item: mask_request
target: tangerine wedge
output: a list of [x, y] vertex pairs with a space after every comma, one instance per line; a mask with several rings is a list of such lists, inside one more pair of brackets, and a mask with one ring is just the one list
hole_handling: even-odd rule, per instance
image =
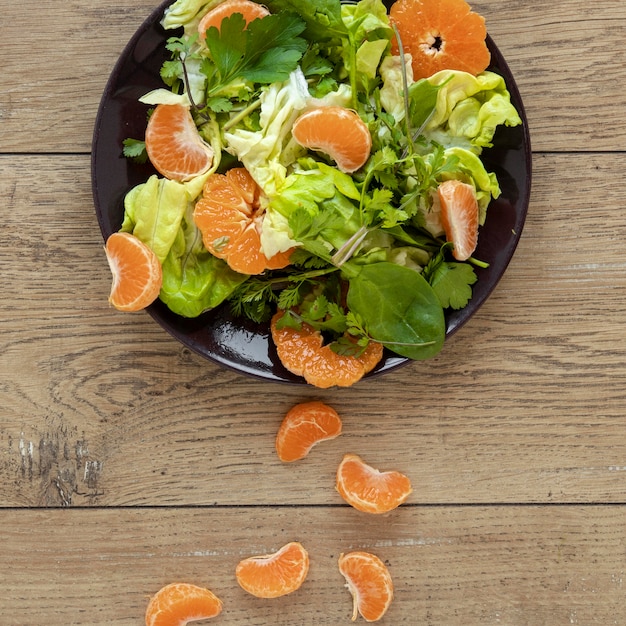
[[287, 326], [280, 329], [277, 325], [285, 311], [278, 311], [272, 318], [270, 326], [272, 338], [280, 361], [287, 370], [305, 379], [307, 383], [319, 388], [328, 388], [334, 386], [348, 387], [357, 382], [377, 365], [383, 355], [383, 344], [371, 341], [362, 354], [357, 357], [336, 354], [328, 345], [323, 345], [324, 340], [321, 334], [304, 322], [299, 330]]
[[349, 453], [344, 456], [338, 468], [336, 478], [336, 488], [345, 501], [358, 510], [368, 513], [377, 514], [387, 513], [404, 503], [412, 492], [411, 482], [407, 476], [397, 471], [388, 471], [382, 472], [365, 463], [358, 455]]
[[212, 165], [214, 153], [212, 148], [201, 138], [190, 111], [190, 107], [180, 104], [159, 104], [155, 108], [148, 121], [145, 136], [145, 145], [148, 158], [156, 170], [164, 177], [181, 182], [187, 181], [208, 171]]
[[291, 251], [280, 252], [270, 258], [266, 257], [261, 248], [261, 235], [264, 211], [260, 204], [261, 190], [247, 170], [241, 167], [228, 170], [225, 174], [215, 173], [209, 176], [203, 188], [203, 195], [196, 203], [194, 210], [194, 222], [201, 232], [206, 249], [218, 258], [224, 259], [233, 270], [242, 274], [257, 275], [268, 269], [280, 269], [286, 267], [289, 263]]
[[222, 601], [209, 590], [189, 583], [172, 583], [159, 590], [151, 599], [146, 610], [145, 619], [146, 626], [185, 626], [188, 622], [193, 621], [209, 619], [219, 615], [222, 610]]
[[452, 253], [457, 260], [462, 261], [469, 259], [477, 247], [479, 223], [479, 207], [475, 191], [472, 185], [454, 179], [445, 181], [438, 186], [438, 195], [441, 207], [441, 219], [447, 241], [452, 242], [454, 246]]
[[292, 462], [306, 457], [312, 448], [319, 442], [335, 438], [341, 434], [342, 428], [342, 421], [337, 412], [331, 406], [319, 401], [312, 401], [297, 404], [290, 409], [285, 416], [277, 433], [275, 445], [279, 459], [284, 462]]
[[207, 30], [211, 27], [215, 27], [220, 30], [223, 19], [237, 13], [243, 16], [247, 25], [255, 19], [264, 17], [269, 15], [269, 11], [263, 6], [250, 0], [226, 0], [208, 11], [199, 22], [198, 29], [199, 35], [201, 39], [205, 39]]
[[392, 602], [394, 589], [392, 579], [387, 567], [376, 555], [363, 551], [356, 551], [346, 554], [341, 554], [338, 562], [340, 571], [346, 580], [346, 585], [353, 598], [353, 610], [352, 621], [356, 620], [359, 613], [368, 622], [378, 621], [383, 617]]
[[309, 554], [299, 542], [290, 542], [274, 553], [266, 555], [249, 557], [239, 562], [236, 568], [236, 578], [240, 586], [251, 595], [261, 598], [274, 598], [291, 593], [299, 589], [307, 577], [309, 566]]
[[356, 112], [340, 106], [325, 106], [309, 109], [297, 118], [292, 128], [292, 134], [296, 142], [310, 150], [322, 152], [330, 156], [340, 170], [347, 173], [354, 172], [363, 166], [369, 157], [372, 146], [372, 138], [368, 127]]
[[126, 232], [116, 232], [109, 236], [105, 245], [105, 254], [113, 276], [112, 288], [109, 297], [110, 304], [120, 311], [138, 311], [150, 305], [159, 295], [162, 283], [162, 268], [158, 258], [152, 249], [135, 236]]
[[[484, 18], [471, 10], [470, 5], [464, 0], [397, 0], [392, 6], [389, 13], [391, 22], [395, 25], [400, 35], [404, 51], [411, 54], [413, 72], [415, 80], [428, 77], [441, 70], [447, 69], [464, 71], [476, 75], [488, 68], [490, 61], [490, 53], [486, 43], [487, 32]], [[399, 47], [394, 37], [392, 44], [392, 52], [398, 55]]]

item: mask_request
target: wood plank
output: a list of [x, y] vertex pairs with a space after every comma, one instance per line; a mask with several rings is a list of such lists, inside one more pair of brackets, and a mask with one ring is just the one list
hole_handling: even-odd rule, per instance
[[[0, 505], [9, 506], [240, 504], [340, 504], [333, 487], [335, 469], [344, 451], [354, 451], [381, 468], [395, 466], [409, 473], [416, 486], [412, 503], [626, 502], [624, 412], [626, 405], [626, 275], [620, 240], [626, 226], [620, 189], [605, 182], [620, 179], [624, 159], [611, 155], [538, 155], [535, 164], [535, 183], [529, 216], [518, 250], [501, 284], [471, 322], [458, 332], [437, 358], [343, 390], [324, 391], [257, 381], [218, 367], [189, 352], [156, 325], [147, 314], [120, 314], [106, 304], [110, 278], [90, 197], [88, 157], [0, 156], [0, 195], [8, 200], [0, 218], [0, 262], [5, 269], [0, 301]], [[277, 461], [272, 442], [282, 415], [293, 403], [312, 397], [322, 398], [336, 406], [344, 420], [344, 436], [320, 446], [303, 462], [285, 467]]]
[[[622, 150], [626, 133], [622, 120], [626, 97], [621, 86], [625, 83], [626, 51], [622, 44], [626, 28], [626, 15], [620, 0], [600, 0], [594, 3], [592, 17], [587, 3], [576, 0], [547, 4], [541, 0], [531, 0], [521, 3], [516, 0], [478, 0], [471, 5], [486, 18], [488, 29], [510, 65], [523, 97], [528, 114], [534, 149], [539, 151]], [[27, 0], [27, 11], [21, 3], [3, 2], [3, 42], [7, 50], [17, 51], [5, 58], [3, 89], [0, 93], [1, 152], [86, 152], [90, 150], [94, 119], [103, 89], [117, 59], [130, 37], [159, 3], [142, 0], [129, 5], [118, 0], [86, 6], [71, 2], [60, 5], [51, 3], [37, 4]], [[32, 27], [33, 14], [46, 28], [45, 62], [41, 56], [41, 29]], [[602, 123], [590, 123], [600, 115]]]
[[[182, 580], [211, 588], [225, 604], [222, 614], [214, 622], [225, 625], [350, 624], [351, 599], [336, 565], [339, 553], [362, 549], [376, 554], [386, 562], [394, 581], [395, 597], [381, 624], [444, 624], [451, 626], [502, 624], [621, 624], [625, 623], [623, 545], [626, 539], [624, 506], [506, 507], [440, 507], [404, 507], [388, 516], [368, 516], [347, 508], [308, 507], [275, 509], [263, 508], [133, 509], [29, 510], [1, 512], [0, 534], [4, 550], [0, 559], [0, 612], [22, 626], [48, 625], [122, 625], [142, 623], [148, 598], [163, 585]], [[298, 592], [273, 600], [257, 600], [238, 587], [233, 573], [239, 560], [251, 555], [272, 552], [289, 540], [300, 540], [309, 552], [311, 564], [308, 578]]]

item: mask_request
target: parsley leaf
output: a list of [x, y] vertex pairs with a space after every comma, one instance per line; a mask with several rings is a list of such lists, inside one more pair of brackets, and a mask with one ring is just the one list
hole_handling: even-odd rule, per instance
[[457, 310], [464, 308], [468, 303], [472, 295], [471, 286], [477, 281], [477, 277], [471, 265], [467, 263], [445, 261], [445, 252], [451, 244], [444, 244], [438, 254], [434, 256], [424, 270], [424, 276], [430, 284], [438, 298], [443, 308], [451, 308]]
[[125, 157], [130, 158], [138, 164], [143, 164], [147, 162], [147, 154], [144, 141], [128, 138], [123, 141], [123, 154]]
[[306, 40], [299, 36], [305, 30], [305, 24], [298, 16], [287, 13], [272, 14], [247, 24], [241, 14], [235, 13], [222, 21], [220, 30], [212, 26], [207, 30], [206, 42], [217, 71], [210, 77], [207, 94], [214, 95], [237, 78], [259, 83], [280, 82], [286, 80], [291, 72], [295, 70], [307, 46]]

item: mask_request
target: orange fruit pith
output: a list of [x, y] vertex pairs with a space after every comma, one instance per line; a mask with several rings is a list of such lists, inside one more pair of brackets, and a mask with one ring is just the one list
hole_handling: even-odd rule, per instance
[[109, 236], [105, 245], [105, 253], [114, 279], [108, 301], [117, 309], [123, 311], [138, 311], [150, 305], [159, 295], [162, 283], [162, 268], [158, 258], [152, 249], [132, 234], [125, 232], [116, 232]]
[[383, 356], [383, 345], [372, 341], [360, 356], [346, 356], [337, 354], [327, 345], [323, 345], [324, 340], [321, 334], [304, 322], [299, 330], [289, 327], [277, 328], [277, 323], [285, 313], [279, 310], [271, 319], [271, 333], [280, 361], [287, 370], [305, 379], [307, 383], [319, 388], [328, 388], [334, 386], [348, 387], [359, 381], [362, 377], [376, 366]]
[[208, 171], [212, 165], [214, 153], [212, 148], [201, 138], [190, 111], [190, 107], [180, 104], [159, 104], [155, 108], [148, 121], [145, 136], [145, 144], [148, 157], [155, 169], [166, 178], [182, 182], [187, 181]]
[[393, 598], [393, 583], [389, 571], [383, 562], [375, 555], [362, 551], [356, 551], [345, 554], [341, 554], [339, 558], [339, 570], [346, 580], [346, 584], [353, 598], [353, 610], [352, 621], [356, 620], [358, 613], [368, 622], [378, 621], [383, 617], [390, 605]]
[[352, 173], [364, 165], [369, 157], [372, 146], [371, 134], [368, 127], [356, 112], [339, 106], [327, 106], [310, 109], [297, 118], [292, 128], [292, 135], [299, 144], [311, 150], [323, 152], [331, 157], [342, 172]]
[[222, 601], [209, 590], [189, 583], [172, 583], [162, 588], [151, 598], [146, 611], [145, 620], [146, 626], [183, 626], [191, 621], [203, 620], [217, 616], [222, 611]]
[[[484, 18], [471, 10], [470, 5], [464, 0], [397, 0], [390, 9], [390, 20], [397, 27], [405, 53], [411, 53], [413, 71], [415, 80], [428, 77], [441, 70], [447, 69], [464, 71], [476, 75], [488, 68], [490, 61], [490, 53], [486, 44], [487, 33]], [[395, 37], [392, 43], [392, 52], [398, 55], [399, 49]]]
[[280, 252], [270, 258], [266, 257], [261, 248], [261, 234], [264, 211], [260, 205], [261, 190], [245, 168], [232, 168], [224, 174], [216, 173], [210, 175], [205, 183], [202, 196], [196, 203], [194, 210], [194, 222], [202, 234], [204, 246], [215, 256], [224, 259], [232, 269], [240, 273], [253, 275], [260, 274], [267, 269], [280, 269], [286, 267], [289, 263], [291, 251]]
[[250, 594], [260, 598], [274, 598], [294, 592], [302, 585], [308, 573], [309, 565], [309, 557], [307, 552], [299, 542], [290, 542], [273, 554], [249, 557], [239, 562], [236, 568], [236, 578], [240, 586]]
[[332, 439], [340, 435], [342, 430], [342, 421], [337, 412], [331, 406], [319, 401], [311, 401], [297, 404], [290, 409], [285, 416], [277, 433], [275, 447], [280, 460], [284, 462], [290, 462], [302, 459], [307, 455], [313, 446], [322, 441]]
[[198, 26], [199, 35], [203, 40], [206, 36], [206, 31], [213, 26], [219, 30], [223, 19], [237, 13], [243, 16], [247, 25], [255, 19], [264, 17], [269, 15], [269, 11], [263, 6], [249, 0], [226, 0], [207, 12], [201, 20]]
[[438, 188], [438, 195], [441, 207], [441, 219], [447, 241], [452, 242], [454, 246], [452, 253], [457, 260], [462, 261], [469, 259], [476, 248], [478, 241], [479, 215], [479, 208], [474, 188], [469, 184], [456, 180], [448, 180], [440, 184]]
[[354, 454], [345, 454], [338, 468], [336, 479], [336, 488], [345, 501], [358, 510], [368, 513], [379, 514], [386, 513], [396, 508], [406, 501], [412, 490], [410, 479], [405, 475], [397, 471], [388, 471], [382, 472], [365, 463], [360, 457]]

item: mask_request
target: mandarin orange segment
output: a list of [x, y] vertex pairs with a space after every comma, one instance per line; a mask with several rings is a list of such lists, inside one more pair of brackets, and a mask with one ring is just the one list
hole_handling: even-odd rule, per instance
[[334, 409], [325, 403], [318, 401], [311, 401], [297, 404], [288, 411], [283, 420], [277, 433], [275, 445], [279, 459], [284, 462], [291, 462], [302, 459], [307, 456], [311, 449], [320, 442], [335, 438], [341, 434], [342, 428], [342, 422], [340, 417]]
[[447, 180], [438, 186], [438, 196], [441, 207], [441, 219], [447, 241], [452, 242], [454, 246], [452, 253], [457, 260], [462, 261], [469, 259], [477, 247], [479, 223], [479, 207], [475, 191], [472, 185], [456, 180]]
[[224, 174], [216, 173], [210, 175], [205, 183], [202, 196], [196, 203], [194, 210], [194, 222], [202, 234], [204, 247], [216, 257], [224, 259], [233, 270], [242, 274], [259, 275], [267, 269], [281, 269], [289, 264], [291, 250], [279, 253], [268, 259], [263, 252], [261, 246], [261, 235], [264, 211], [260, 203], [261, 190], [245, 168], [232, 168]]
[[346, 585], [353, 598], [353, 610], [352, 621], [356, 620], [359, 613], [368, 622], [378, 621], [383, 617], [392, 602], [394, 589], [392, 579], [388, 569], [382, 561], [376, 555], [363, 551], [355, 551], [347, 554], [341, 554], [338, 561], [339, 569], [346, 581]]
[[219, 615], [222, 610], [222, 601], [209, 590], [189, 583], [171, 583], [160, 590], [150, 599], [145, 616], [145, 626], [183, 626], [192, 621], [209, 619]]
[[274, 553], [266, 555], [249, 557], [239, 562], [236, 568], [236, 578], [240, 586], [250, 594], [260, 598], [274, 598], [291, 593], [300, 588], [307, 576], [309, 568], [309, 554], [299, 542], [290, 542]]
[[198, 26], [199, 35], [201, 39], [205, 39], [207, 30], [211, 27], [215, 27], [220, 30], [223, 19], [237, 13], [244, 17], [246, 24], [257, 18], [262, 18], [269, 15], [269, 11], [263, 6], [249, 0], [226, 0], [208, 11], [201, 20]]
[[303, 376], [306, 364], [321, 349], [323, 342], [322, 335], [306, 324], [302, 324], [302, 329], [298, 330], [290, 327], [277, 328], [277, 323], [285, 313], [279, 310], [271, 319], [271, 335], [280, 361], [287, 370], [299, 376]]
[[159, 104], [155, 108], [148, 121], [145, 136], [145, 144], [148, 157], [155, 169], [163, 176], [169, 179], [183, 182], [205, 173], [209, 170], [213, 162], [214, 153], [212, 148], [201, 138], [190, 111], [190, 107], [180, 104]]
[[110, 304], [120, 311], [138, 311], [150, 305], [159, 295], [162, 283], [162, 268], [158, 258], [152, 249], [135, 236], [126, 232], [116, 232], [109, 236], [105, 245], [105, 254], [113, 276], [112, 288], [109, 297]]
[[377, 514], [386, 513], [396, 508], [406, 501], [412, 490], [410, 479], [405, 475], [397, 471], [388, 471], [382, 472], [366, 463], [357, 454], [345, 454], [338, 468], [336, 478], [336, 488], [345, 501], [358, 510], [368, 513]]
[[305, 112], [296, 119], [292, 128], [292, 134], [297, 143], [311, 150], [323, 152], [331, 157], [341, 171], [349, 173], [354, 172], [363, 166], [369, 157], [372, 146], [372, 138], [368, 127], [356, 112], [339, 106], [316, 107]]
[[[415, 80], [426, 78], [441, 70], [447, 69], [464, 71], [476, 75], [487, 69], [490, 62], [490, 54], [486, 42], [487, 33], [484, 18], [478, 14], [471, 11], [470, 5], [464, 0], [396, 0], [389, 11], [390, 19], [399, 32], [404, 52], [412, 54], [412, 67]], [[392, 44], [392, 52], [398, 55], [399, 47], [394, 37]]]

